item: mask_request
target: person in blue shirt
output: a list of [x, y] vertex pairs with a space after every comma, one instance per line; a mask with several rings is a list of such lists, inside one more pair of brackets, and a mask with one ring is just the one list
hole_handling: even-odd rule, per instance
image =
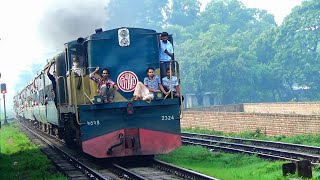
[[144, 79], [144, 83], [140, 82], [138, 82], [134, 92], [134, 96], [133, 100], [151, 100], [155, 97], [153, 97], [153, 92], [162, 92], [166, 94], [166, 92], [163, 87], [160, 81], [160, 78], [154, 74], [154, 68], [150, 67], [147, 70], [148, 77], [145, 77]]
[[[171, 93], [172, 90], [173, 94], [173, 97], [176, 98], [180, 98], [179, 104], [180, 103], [184, 100], [184, 97], [181, 95], [180, 90], [179, 81], [177, 77], [172, 75], [172, 71], [171, 73], [170, 68], [167, 68], [166, 73], [166, 77], [163, 77], [162, 80], [162, 84], [164, 89], [166, 93], [163, 94], [167, 94], [166, 95]], [[169, 96], [170, 98], [170, 95]]]
[[[162, 84], [167, 95], [170, 91], [170, 90], [172, 91], [175, 97], [180, 97], [180, 89], [177, 77], [172, 75], [169, 68], [166, 71], [166, 76], [162, 78]], [[170, 78], [171, 75], [171, 80]]]
[[168, 40], [168, 36], [169, 36], [167, 32], [162, 32], [161, 35], [161, 37], [159, 51], [160, 69], [160, 75], [162, 79], [165, 75], [166, 77], [166, 70], [169, 66], [170, 65], [170, 61], [174, 60], [174, 52], [172, 43]]

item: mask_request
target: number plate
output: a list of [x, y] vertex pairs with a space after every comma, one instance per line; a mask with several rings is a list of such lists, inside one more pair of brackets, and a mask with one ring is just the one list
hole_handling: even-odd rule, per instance
[[172, 115], [168, 115], [170, 116], [161, 116], [161, 120], [165, 121], [174, 120], [174, 116]]
[[100, 125], [100, 124], [99, 120], [95, 120], [97, 121], [87, 121], [87, 125], [92, 126]]

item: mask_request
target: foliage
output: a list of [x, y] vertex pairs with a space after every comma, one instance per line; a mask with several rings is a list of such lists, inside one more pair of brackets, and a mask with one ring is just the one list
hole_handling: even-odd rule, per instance
[[160, 29], [162, 24], [164, 23], [164, 18], [162, 14], [164, 7], [168, 4], [168, 0], [156, 0], [158, 1], [150, 0], [134, 0], [136, 1], [128, 0], [111, 0], [106, 8], [109, 19], [107, 20], [107, 24], [108, 28], [112, 28], [124, 26], [125, 27], [142, 27], [156, 29]]
[[320, 16], [320, 2], [314, 0], [312, 1], [307, 1], [303, 2], [302, 6], [294, 8], [291, 14], [285, 18], [283, 25], [278, 28], [278, 32], [274, 42], [274, 46], [277, 50], [274, 61], [279, 64], [279, 75], [287, 89], [290, 98], [296, 98], [298, 101], [303, 99], [294, 91], [293, 87], [310, 88], [305, 98], [310, 99], [319, 99], [319, 69], [320, 67], [318, 61], [320, 60], [319, 56], [320, 50], [318, 46], [320, 38], [319, 32], [320, 28], [319, 26]]
[[200, 96], [207, 91], [215, 92], [215, 97], [222, 104], [249, 102], [293, 101], [316, 101], [320, 99], [319, 91], [320, 87], [320, 64], [318, 63], [320, 54], [319, 42], [320, 38], [319, 28], [320, 16], [320, 1], [312, 0], [304, 1], [302, 5], [293, 9], [291, 14], [287, 16], [282, 24], [278, 26], [275, 22], [274, 16], [263, 10], [245, 7], [239, 0], [211, 0], [204, 10], [200, 12], [200, 2], [191, 0], [162, 0], [158, 1], [144, 0], [135, 1], [123, 0], [111, 0], [106, 10], [109, 15], [108, 26], [119, 25], [148, 27], [162, 31], [167, 31], [174, 35], [175, 56], [181, 65], [183, 89], [183, 93], [195, 93]]
[[183, 26], [187, 26], [191, 25], [196, 19], [197, 21], [198, 15], [200, 12], [200, 4], [198, 1], [190, 0], [172, 0], [172, 4], [167, 4], [167, 5], [165, 9], [167, 17], [167, 23], [172, 24]]

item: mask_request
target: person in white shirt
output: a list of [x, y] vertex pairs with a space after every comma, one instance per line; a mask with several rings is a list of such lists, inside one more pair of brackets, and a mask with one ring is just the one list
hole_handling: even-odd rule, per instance
[[[79, 60], [78, 62], [77, 58], [74, 57], [73, 60], [73, 64], [71, 70], [72, 71], [75, 73], [75, 76], [82, 76], [82, 70], [79, 66]], [[67, 70], [66, 76], [68, 77], [70, 74], [69, 70], [68, 72]]]

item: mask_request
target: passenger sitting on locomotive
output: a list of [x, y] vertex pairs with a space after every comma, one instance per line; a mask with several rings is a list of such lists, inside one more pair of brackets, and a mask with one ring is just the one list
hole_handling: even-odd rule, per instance
[[[159, 51], [160, 69], [160, 74], [161, 78], [165, 77], [166, 75], [166, 70], [169, 66], [170, 65], [170, 61], [174, 60], [174, 52], [173, 47], [171, 43], [168, 39], [168, 35], [169, 36], [167, 32], [162, 32], [161, 35], [161, 37]], [[173, 68], [174, 68], [173, 64], [172, 67]]]
[[[178, 82], [178, 78], [176, 76], [172, 76], [172, 71], [171, 73], [170, 68], [168, 68], [166, 72], [166, 77], [162, 78], [162, 84], [166, 92], [166, 94], [169, 94], [171, 90], [173, 92], [173, 96], [178, 98], [179, 96], [180, 98], [180, 88]], [[184, 98], [185, 97], [181, 96], [183, 102], [184, 99]], [[171, 81], [170, 78], [170, 74], [171, 76]], [[171, 87], [170, 85], [171, 83]]]
[[154, 68], [151, 67], [147, 69], [147, 75], [149, 76], [144, 78], [144, 83], [138, 82], [134, 92], [134, 96], [133, 100], [151, 100], [154, 98], [152, 94], [149, 92], [163, 92], [165, 95], [166, 93], [160, 81], [160, 78], [154, 74]]
[[95, 74], [99, 71], [99, 67], [96, 67], [95, 71], [89, 75], [89, 78], [94, 81], [98, 84], [98, 89], [99, 95], [103, 96], [104, 97], [104, 101], [105, 103], [109, 102], [113, 102], [114, 97], [115, 93], [118, 89], [118, 87], [108, 76], [109, 71], [106, 69], [105, 68], [102, 72], [102, 77], [98, 78], [95, 77]]
[[[79, 61], [75, 56], [73, 59], [73, 64], [71, 70], [72, 71], [74, 72], [75, 76], [82, 76], [82, 70], [79, 66]], [[70, 74], [69, 70], [68, 72], [67, 70], [66, 76], [68, 77]]]
[[47, 75], [49, 79], [50, 79], [52, 83], [52, 88], [53, 86], [52, 91], [53, 96], [54, 100], [56, 106], [57, 105], [56, 90], [56, 80], [57, 76], [56, 75], [56, 71], [53, 71], [53, 75], [51, 74], [50, 73], [50, 69], [52, 65], [53, 63], [54, 65], [54, 61], [52, 61], [49, 66], [47, 70]]

